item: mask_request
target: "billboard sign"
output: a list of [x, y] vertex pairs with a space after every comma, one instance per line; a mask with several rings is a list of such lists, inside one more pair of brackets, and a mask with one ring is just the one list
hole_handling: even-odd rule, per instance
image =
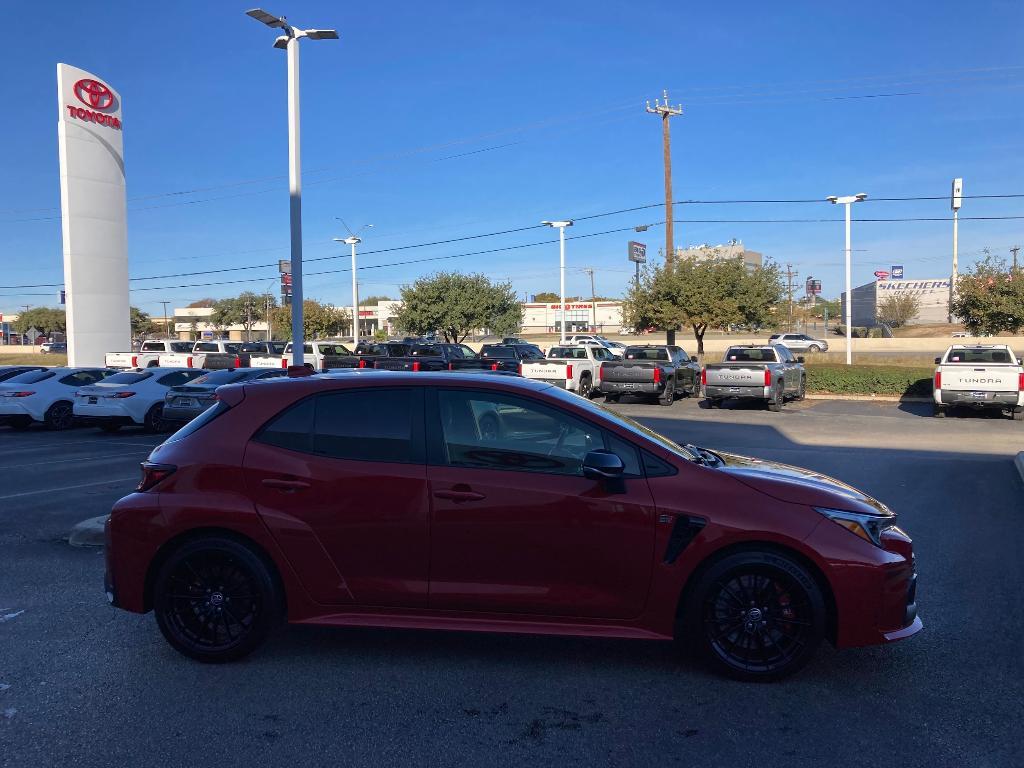
[[123, 122], [121, 97], [109, 84], [94, 74], [66, 64], [57, 64], [58, 111], [58, 139], [65, 297], [67, 311], [68, 365], [73, 366], [102, 366], [106, 351], [130, 348], [125, 179], [123, 151]]
[[646, 263], [646, 244], [634, 241], [630, 241], [628, 244], [628, 259], [633, 262], [640, 263]]
[[891, 268], [891, 275], [892, 279], [897, 280], [902, 280], [904, 277], [904, 269], [902, 265], [893, 265]]
[[806, 294], [816, 296], [822, 293], [821, 281], [808, 276], [805, 286]]
[[883, 270], [879, 270], [874, 272], [874, 276], [875, 276], [877, 280], [882, 281], [887, 280], [891, 274], [887, 271]]

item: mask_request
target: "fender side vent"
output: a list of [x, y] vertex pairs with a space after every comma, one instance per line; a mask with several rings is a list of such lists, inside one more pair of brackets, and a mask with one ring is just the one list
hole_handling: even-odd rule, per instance
[[675, 519], [662, 563], [669, 565], [673, 564], [684, 550], [706, 525], [706, 521], [700, 518], [678, 515]]

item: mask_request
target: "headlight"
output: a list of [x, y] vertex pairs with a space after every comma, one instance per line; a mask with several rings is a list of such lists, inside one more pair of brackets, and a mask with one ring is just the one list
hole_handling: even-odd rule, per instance
[[835, 509], [814, 507], [816, 511], [855, 534], [881, 548], [880, 534], [885, 530], [896, 525], [896, 515], [891, 513], [887, 514], [867, 514]]

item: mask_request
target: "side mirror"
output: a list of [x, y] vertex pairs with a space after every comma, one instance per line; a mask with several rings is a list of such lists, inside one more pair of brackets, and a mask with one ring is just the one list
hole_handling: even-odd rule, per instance
[[797, 358], [797, 362], [802, 364], [803, 363], [805, 362], [805, 358], [802, 356], [798, 356]]
[[941, 357], [937, 357], [933, 360], [936, 365], [940, 365], [941, 363]]
[[614, 453], [603, 449], [589, 451], [584, 458], [582, 468], [585, 477], [596, 480], [611, 480], [620, 479], [624, 471], [624, 465], [620, 457]]

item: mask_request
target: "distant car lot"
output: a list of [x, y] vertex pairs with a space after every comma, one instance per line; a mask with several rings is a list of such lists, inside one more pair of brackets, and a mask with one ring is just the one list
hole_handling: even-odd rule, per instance
[[[1004, 672], [1017, 664], [1024, 619], [1013, 607], [1024, 584], [1019, 513], [1024, 488], [1009, 459], [1020, 447], [1019, 424], [982, 416], [934, 421], [928, 404], [909, 405], [808, 401], [774, 414], [752, 406], [707, 410], [691, 399], [664, 410], [626, 397], [615, 408], [680, 440], [810, 467], [863, 488], [896, 509], [915, 538], [925, 630], [911, 641], [869, 651], [826, 652], [787, 684], [752, 687], [716, 679], [658, 644], [519, 636], [291, 628], [245, 664], [216, 668], [185, 662], [159, 639], [150, 616], [134, 617], [105, 607], [102, 592], [102, 558], [93, 550], [76, 550], [59, 541], [76, 521], [104, 513], [138, 481], [138, 464], [163, 437], [131, 431], [110, 435], [94, 430], [0, 432], [0, 464], [6, 468], [0, 503], [0, 615], [18, 614], [0, 625], [5, 651], [0, 710], [16, 710], [2, 722], [5, 749], [29, 765], [81, 762], [81, 744], [115, 720], [128, 725], [103, 756], [106, 761], [154, 765], [188, 733], [205, 741], [205, 759], [226, 761], [315, 760], [327, 749], [344, 749], [354, 763], [407, 762], [403, 755], [447, 765], [478, 765], [501, 753], [509, 763], [637, 764], [677, 753], [712, 763], [748, 764], [752, 740], [761, 752], [797, 764], [1014, 765], [1018, 756], [1011, 738], [1020, 683]], [[356, 719], [375, 722], [373, 732], [350, 729]], [[196, 689], [223, 691], [197, 697]], [[283, 695], [267, 696], [269, 684]]]

